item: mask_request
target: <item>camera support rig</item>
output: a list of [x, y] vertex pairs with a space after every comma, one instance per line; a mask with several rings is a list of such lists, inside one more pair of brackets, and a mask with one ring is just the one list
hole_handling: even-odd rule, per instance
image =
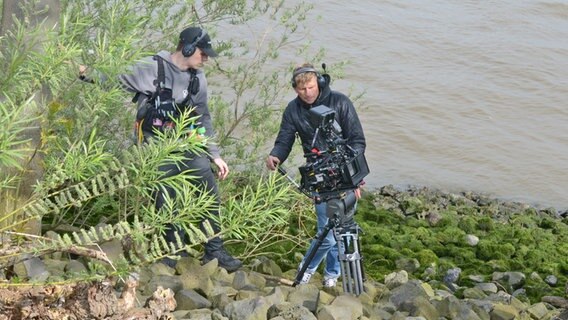
[[[364, 178], [369, 172], [364, 154], [351, 149], [340, 136], [341, 128], [334, 119], [335, 111], [323, 105], [310, 109], [313, 118], [318, 124], [310, 149], [311, 153], [305, 155], [309, 160], [307, 164], [299, 168], [302, 178], [300, 184], [296, 183], [280, 165], [277, 170], [290, 180], [301, 192], [319, 203], [325, 202], [328, 222], [322, 231], [316, 239], [316, 243], [306, 257], [294, 281], [293, 286], [299, 285], [310, 263], [329, 232], [333, 230], [336, 242], [342, 277], [343, 292], [359, 295], [363, 292], [364, 273], [362, 263], [362, 257], [359, 250], [360, 245], [359, 236], [360, 228], [354, 219], [357, 199], [354, 190], [358, 188]], [[323, 135], [326, 150], [320, 152], [315, 146], [319, 134]]]

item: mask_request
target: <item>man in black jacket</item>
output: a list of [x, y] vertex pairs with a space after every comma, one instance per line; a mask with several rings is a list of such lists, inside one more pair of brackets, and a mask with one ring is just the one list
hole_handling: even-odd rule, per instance
[[[321, 74], [310, 64], [305, 64], [294, 69], [291, 83], [298, 97], [290, 101], [283, 114], [279, 133], [276, 139], [275, 144], [266, 161], [268, 169], [273, 170], [287, 159], [290, 153], [297, 133], [302, 143], [305, 155], [310, 153], [317, 126], [310, 121], [310, 108], [323, 105], [335, 111], [335, 119], [341, 128], [342, 139], [346, 139], [347, 145], [360, 153], [364, 153], [366, 144], [362, 127], [355, 109], [350, 99], [343, 94], [336, 91], [332, 91], [329, 86], [330, 78], [327, 74]], [[326, 259], [323, 283], [325, 287], [334, 287], [341, 272], [338, 257], [338, 251], [333, 233], [329, 232], [323, 242], [318, 248], [304, 274], [301, 284], [309, 282], [310, 278], [324, 258]], [[318, 234], [322, 232], [328, 221], [325, 202], [316, 203], [317, 224]], [[306, 258], [317, 243], [313, 240], [305, 256]], [[358, 199], [360, 196], [360, 190], [356, 188], [355, 193]], [[316, 147], [321, 143], [316, 137]]]

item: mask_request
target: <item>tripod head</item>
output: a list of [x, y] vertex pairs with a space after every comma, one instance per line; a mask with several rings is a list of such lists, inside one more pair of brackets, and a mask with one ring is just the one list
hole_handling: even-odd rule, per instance
[[345, 192], [344, 195], [338, 195], [327, 200], [327, 205], [326, 209], [328, 218], [334, 221], [334, 225], [340, 227], [350, 226], [355, 224], [354, 217], [355, 213], [356, 199], [355, 192]]

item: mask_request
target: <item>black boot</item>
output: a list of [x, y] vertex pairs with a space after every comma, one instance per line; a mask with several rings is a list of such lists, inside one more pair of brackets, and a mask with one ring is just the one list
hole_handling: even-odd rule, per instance
[[217, 259], [218, 261], [218, 265], [223, 268], [227, 270], [227, 272], [234, 272], [242, 266], [242, 262], [239, 260], [233, 257], [223, 248], [213, 251], [206, 251], [206, 252], [202, 259], [202, 263], [205, 264], [212, 260]]

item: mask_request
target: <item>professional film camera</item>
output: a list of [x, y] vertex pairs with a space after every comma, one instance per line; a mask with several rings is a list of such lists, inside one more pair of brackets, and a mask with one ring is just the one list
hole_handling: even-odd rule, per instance
[[[300, 167], [301, 181], [297, 187], [305, 194], [314, 198], [316, 202], [327, 202], [326, 210], [329, 221], [317, 238], [316, 244], [308, 254], [294, 281], [294, 286], [300, 283], [308, 266], [331, 229], [337, 242], [342, 278], [343, 292], [352, 293], [358, 295], [362, 293], [364, 279], [361, 255], [359, 251], [359, 234], [360, 228], [354, 220], [356, 201], [354, 190], [358, 188], [369, 170], [364, 154], [351, 148], [341, 136], [341, 128], [335, 119], [335, 111], [323, 105], [310, 109], [311, 121], [316, 127], [312, 143], [309, 147], [310, 152], [305, 155], [307, 161], [305, 165]], [[279, 166], [279, 171], [286, 176], [286, 171]], [[293, 179], [288, 178], [294, 183]]]
[[[321, 105], [310, 109], [311, 122], [317, 126], [312, 143], [310, 147], [311, 152], [305, 155], [307, 163], [299, 168], [301, 176], [301, 188], [308, 192], [317, 192], [320, 196], [324, 198], [328, 196], [335, 197], [336, 193], [347, 190], [352, 190], [357, 188], [369, 171], [364, 154], [356, 151], [346, 144], [346, 140], [341, 137], [341, 128], [335, 119], [335, 111], [325, 106]], [[316, 142], [324, 146], [317, 149], [315, 146]]]

